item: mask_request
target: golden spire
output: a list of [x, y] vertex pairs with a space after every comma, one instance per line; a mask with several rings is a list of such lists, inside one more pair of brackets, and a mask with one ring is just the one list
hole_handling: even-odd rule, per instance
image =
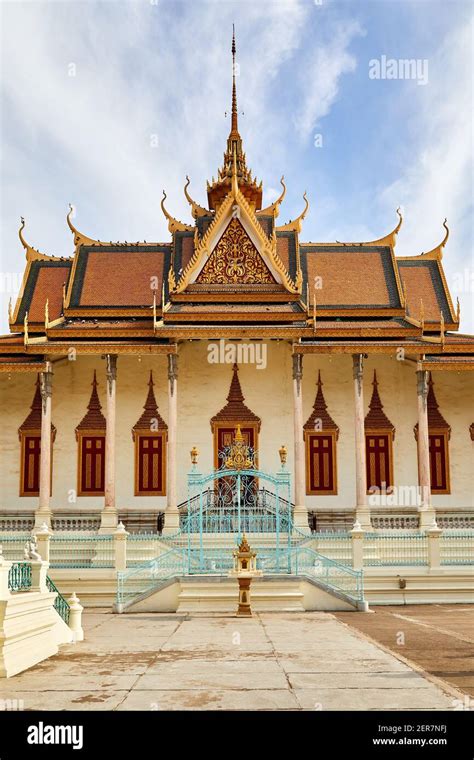
[[228, 137], [223, 166], [218, 171], [217, 179], [207, 184], [208, 203], [209, 209], [217, 211], [232, 188], [232, 177], [234, 170], [234, 153], [236, 163], [239, 189], [256, 212], [261, 208], [262, 198], [262, 183], [258, 184], [246, 164], [246, 158], [242, 145], [242, 140], [238, 128], [238, 118], [236, 84], [236, 74], [237, 68], [236, 59], [235, 29], [233, 26], [232, 44], [231, 48], [232, 56], [232, 92], [231, 125]]
[[235, 26], [233, 23], [232, 48], [232, 70], [233, 74], [232, 97], [232, 107], [231, 128], [230, 137], [241, 139], [238, 130], [238, 121], [237, 102], [236, 87], [235, 74], [236, 68], [235, 57], [236, 53], [235, 34]]

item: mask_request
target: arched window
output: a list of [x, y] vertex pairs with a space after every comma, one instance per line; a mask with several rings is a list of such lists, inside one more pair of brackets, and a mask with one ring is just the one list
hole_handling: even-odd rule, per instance
[[383, 410], [383, 406], [379, 395], [376, 371], [374, 369], [373, 384], [373, 391], [368, 413], [365, 420], [366, 463], [367, 485], [368, 492], [375, 489], [388, 490], [393, 486], [393, 442], [395, 435], [395, 428], [387, 417]]
[[166, 460], [167, 426], [158, 411], [154, 390], [153, 375], [150, 371], [149, 388], [143, 413], [132, 430], [132, 436], [135, 446], [135, 496], [166, 496]]
[[92, 390], [87, 413], [76, 428], [76, 439], [78, 443], [78, 481], [77, 496], [91, 496], [104, 495], [105, 485], [105, 443], [106, 421], [102, 411], [97, 391], [96, 371], [94, 371]]
[[327, 407], [322, 389], [321, 372], [318, 373], [317, 392], [312, 413], [303, 427], [306, 453], [306, 494], [311, 495], [332, 495], [337, 494], [337, 471], [336, 444], [339, 434], [339, 428], [327, 411]]
[[[39, 496], [39, 490], [40, 464], [41, 442], [41, 404], [40, 379], [38, 374], [37, 378], [35, 394], [30, 408], [30, 412], [18, 430], [20, 445], [20, 485], [19, 492], [20, 496]], [[51, 424], [51, 441], [54, 442], [56, 434], [56, 428]], [[52, 473], [52, 455], [51, 457], [51, 475]]]

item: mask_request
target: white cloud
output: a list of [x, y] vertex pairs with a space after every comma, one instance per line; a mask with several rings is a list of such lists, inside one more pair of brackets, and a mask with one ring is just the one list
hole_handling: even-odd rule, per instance
[[[414, 255], [429, 250], [441, 241], [444, 235], [443, 220], [447, 216], [451, 234], [444, 253], [443, 264], [453, 298], [459, 297], [461, 305], [461, 331], [474, 331], [474, 324], [472, 278], [474, 269], [472, 229], [472, 114], [468, 84], [471, 75], [472, 45], [470, 26], [464, 23], [447, 35], [437, 53], [430, 59], [430, 83], [424, 89], [426, 97], [419, 101], [421, 107], [415, 112], [412, 130], [418, 137], [418, 152], [413, 151], [413, 160], [407, 164], [399, 179], [384, 189], [381, 195], [381, 203], [392, 209], [401, 203], [406, 211], [397, 249], [397, 255]], [[471, 292], [465, 286], [470, 284]]]
[[295, 125], [300, 135], [303, 139], [307, 138], [321, 119], [328, 114], [339, 93], [340, 85], [340, 80], [343, 75], [354, 71], [356, 67], [356, 57], [347, 50], [354, 38], [364, 33], [359, 23], [351, 20], [339, 20], [330, 30], [329, 41], [324, 43], [318, 40], [314, 42], [301, 68], [300, 88], [301, 92], [301, 102], [295, 117]]

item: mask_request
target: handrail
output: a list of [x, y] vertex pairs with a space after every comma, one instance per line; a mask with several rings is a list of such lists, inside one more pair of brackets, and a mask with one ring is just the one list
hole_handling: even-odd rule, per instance
[[32, 573], [31, 564], [27, 562], [16, 562], [11, 565], [8, 575], [8, 589], [13, 592], [17, 592], [29, 590], [32, 584]]
[[49, 591], [56, 593], [56, 597], [54, 603], [54, 607], [59, 615], [67, 625], [69, 624], [70, 610], [70, 606], [66, 599], [61, 594], [52, 580], [48, 575], [46, 578], [46, 584]]

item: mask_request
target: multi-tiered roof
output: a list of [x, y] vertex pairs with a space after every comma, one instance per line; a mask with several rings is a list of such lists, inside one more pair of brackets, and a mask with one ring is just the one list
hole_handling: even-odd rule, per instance
[[233, 74], [231, 124], [222, 168], [207, 187], [208, 209], [198, 205], [189, 194], [189, 177], [184, 188], [193, 221], [185, 224], [172, 216], [165, 206], [166, 193], [161, 203], [171, 238], [165, 243], [99, 241], [83, 234], [74, 225], [71, 208], [66, 220], [73, 235], [74, 253], [70, 258], [44, 255], [25, 241], [23, 219], [19, 236], [26, 253], [26, 267], [21, 290], [10, 316], [11, 335], [0, 338], [0, 365], [4, 368], [37, 366], [47, 355], [65, 353], [72, 345], [81, 352], [169, 352], [169, 345], [188, 338], [273, 338], [293, 341], [296, 351], [379, 352], [392, 353], [401, 346], [409, 356], [423, 357], [427, 369], [472, 367], [474, 352], [474, 336], [459, 335], [459, 306], [454, 308], [443, 270], [442, 255], [450, 233], [445, 220], [445, 239], [430, 252], [403, 258], [395, 256], [396, 238], [403, 220], [400, 213], [395, 229], [376, 241], [311, 243], [300, 241], [302, 225], [309, 206], [305, 193], [302, 213], [284, 226], [276, 223], [286, 190], [283, 178], [281, 195], [274, 203], [262, 209], [262, 183], [257, 182], [247, 165], [238, 123], [235, 71], [235, 37], [232, 41]]

